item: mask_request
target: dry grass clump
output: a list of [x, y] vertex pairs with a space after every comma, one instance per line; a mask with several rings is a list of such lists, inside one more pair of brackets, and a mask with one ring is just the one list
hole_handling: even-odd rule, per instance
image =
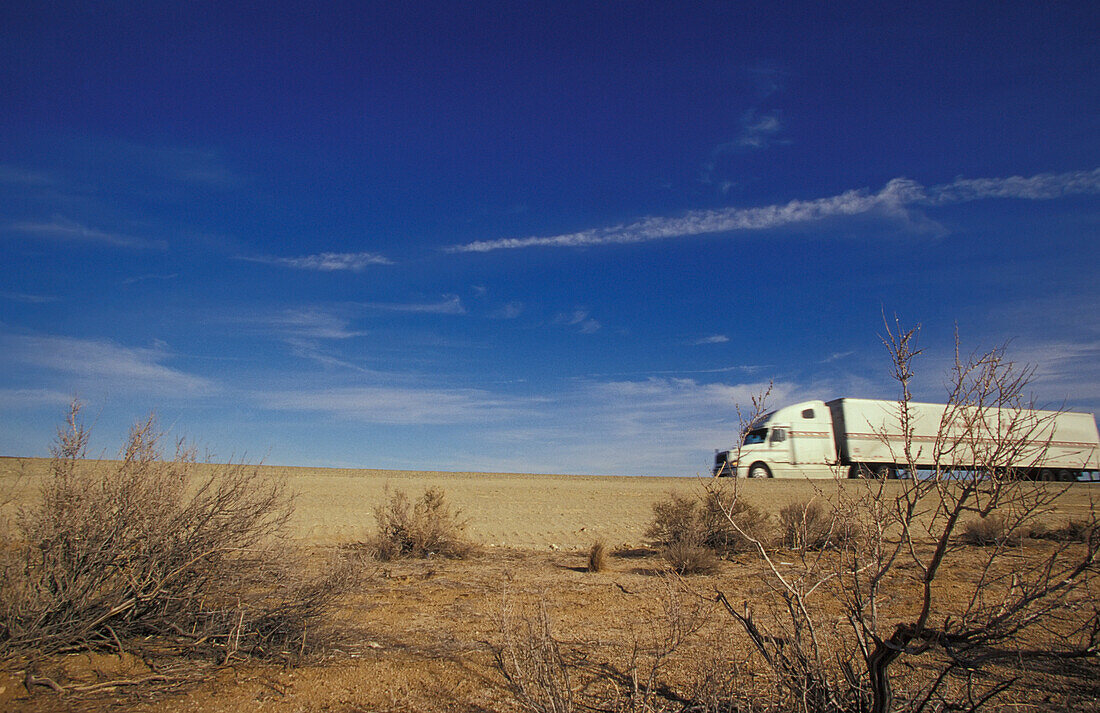
[[1028, 537], [1033, 539], [1048, 540], [1059, 542], [1070, 542], [1087, 543], [1096, 533], [1096, 529], [1090, 522], [1072, 519], [1058, 527], [1053, 529], [1042, 522], [1035, 523], [1029, 528]]
[[999, 512], [993, 512], [986, 515], [970, 520], [963, 524], [962, 530], [959, 534], [960, 540], [966, 544], [977, 546], [1014, 546], [1019, 544], [1022, 539], [1020, 533], [1010, 526], [1009, 520]]
[[677, 541], [662, 549], [661, 555], [677, 574], [683, 575], [706, 574], [711, 574], [717, 571], [719, 567], [719, 558], [712, 548], [686, 541]]
[[716, 568], [718, 558], [752, 550], [756, 547], [753, 540], [771, 541], [774, 529], [768, 514], [736, 496], [719, 489], [709, 489], [697, 499], [674, 493], [667, 499], [654, 504], [654, 519], [646, 533], [651, 542], [677, 571], [685, 574], [712, 571]]
[[605, 545], [602, 540], [597, 540], [590, 548], [586, 567], [587, 571], [597, 573], [606, 571], [608, 567], [608, 559]]
[[54, 450], [50, 473], [39, 501], [20, 511], [0, 569], [0, 653], [19, 651], [55, 652], [60, 650], [137, 647], [147, 642], [161, 650], [212, 655], [224, 661], [237, 656], [297, 652], [305, 648], [305, 634], [348, 583], [351, 571], [309, 580], [293, 562], [292, 552], [279, 542], [293, 505], [282, 485], [243, 465], [228, 465], [203, 478], [194, 474], [194, 454], [178, 443], [175, 457], [165, 461], [160, 446], [161, 436], [152, 417], [134, 427], [117, 463], [100, 464], [84, 459], [90, 433], [79, 422], [80, 405], [74, 403]]
[[839, 546], [855, 535], [850, 530], [848, 523], [842, 522], [825, 508], [821, 503], [814, 500], [802, 500], [790, 503], [781, 508], [778, 517], [779, 536], [783, 547], [794, 550], [820, 550]]
[[443, 491], [430, 487], [413, 503], [403, 491], [394, 491], [385, 502], [375, 507], [374, 513], [377, 524], [377, 532], [369, 544], [370, 549], [377, 558], [384, 561], [405, 558], [425, 558], [435, 556], [458, 559], [468, 556], [474, 549], [465, 537], [466, 521], [462, 520], [460, 511], [452, 509]]

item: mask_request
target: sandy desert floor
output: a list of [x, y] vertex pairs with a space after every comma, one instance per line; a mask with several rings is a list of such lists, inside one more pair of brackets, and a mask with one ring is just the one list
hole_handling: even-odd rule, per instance
[[[442, 489], [451, 503], [462, 511], [470, 538], [480, 545], [491, 547], [580, 549], [600, 539], [610, 548], [643, 546], [647, 527], [653, 515], [653, 504], [673, 493], [700, 494], [710, 478], [631, 477], [306, 468], [260, 466], [264, 472], [284, 481], [295, 497], [296, 505], [291, 534], [304, 545], [334, 545], [364, 539], [374, 527], [373, 507], [385, 500], [387, 490], [403, 490], [412, 498], [432, 487]], [[839, 484], [831, 480], [737, 480], [736, 485], [745, 499], [773, 514], [789, 503], [832, 493]], [[33, 497], [49, 464], [48, 460], [0, 458], [0, 486], [20, 479], [23, 499]], [[1056, 517], [1067, 519], [1084, 515], [1100, 487], [1082, 483], [1071, 486], [1057, 504]], [[856, 483], [840, 481], [839, 487], [855, 487]]]
[[[481, 550], [471, 559], [367, 563], [362, 588], [346, 598], [333, 620], [334, 643], [297, 666], [247, 661], [193, 671], [194, 680], [164, 689], [127, 685], [89, 695], [60, 695], [39, 685], [29, 694], [24, 685], [26, 661], [9, 661], [0, 678], [0, 710], [37, 712], [110, 710], [161, 713], [213, 711], [296, 711], [350, 713], [369, 711], [509, 711], [518, 709], [492, 662], [491, 645], [500, 641], [501, 616], [530, 614], [541, 602], [549, 613], [557, 636], [570, 651], [585, 651], [588, 668], [623, 673], [633, 646], [659, 637], [663, 613], [673, 597], [682, 609], [698, 610], [705, 623], [665, 665], [668, 701], [690, 693], [706, 670], [752, 661], [744, 633], [713, 602], [714, 591], [724, 591], [734, 602], [751, 602], [765, 590], [762, 565], [749, 555], [724, 563], [717, 574], [690, 578], [687, 588], [671, 585], [663, 561], [643, 546], [654, 503], [672, 492], [701, 492], [703, 481], [695, 479], [271, 468], [298, 495], [293, 531], [299, 543], [321, 557], [372, 532], [374, 506], [395, 488], [416, 496], [428, 487], [441, 488], [469, 521], [468, 534]], [[1048, 673], [1017, 710], [1099, 710], [1100, 683], [1082, 690], [1080, 680], [1100, 681], [1091, 662]], [[156, 672], [134, 655], [76, 653], [48, 663], [67, 684], [138, 679]], [[770, 512], [836, 484], [799, 481], [748, 481], [738, 483], [743, 496]], [[20, 475], [23, 498], [32, 498], [48, 462], [0, 459], [0, 482], [12, 483]], [[1060, 502], [1056, 518], [1080, 517], [1090, 508], [1096, 486], [1075, 483]], [[599, 538], [614, 552], [607, 572], [589, 574], [584, 567], [587, 548]]]

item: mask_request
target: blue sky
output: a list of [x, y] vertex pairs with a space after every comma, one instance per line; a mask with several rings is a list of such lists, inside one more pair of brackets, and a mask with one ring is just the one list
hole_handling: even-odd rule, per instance
[[896, 397], [880, 340], [884, 313], [923, 326], [918, 398], [939, 399], [957, 325], [965, 350], [1009, 343], [1009, 356], [1035, 366], [1034, 395], [1041, 404], [1100, 412], [1100, 43], [1100, 7], [1094, 2], [892, 3], [556, 2], [541, 3], [117, 3], [7, 2], [0, 13], [0, 455], [44, 455], [69, 399], [83, 399], [98, 451], [111, 455], [131, 422], [154, 410], [173, 435], [195, 438], [210, 456], [290, 465], [689, 476], [706, 471], [714, 449], [731, 445], [740, 404], [771, 379], [775, 405], [811, 398]]

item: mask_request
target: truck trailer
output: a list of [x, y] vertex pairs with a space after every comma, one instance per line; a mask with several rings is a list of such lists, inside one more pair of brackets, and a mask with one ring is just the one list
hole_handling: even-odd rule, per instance
[[[903, 428], [899, 402], [841, 397], [831, 401], [806, 401], [765, 414], [745, 435], [740, 447], [716, 452], [712, 476], [775, 478], [897, 477], [915, 466], [915, 470], [985, 471], [1000, 470], [1010, 477], [1067, 482], [1095, 478], [1100, 468], [1100, 439], [1095, 418], [1091, 413], [971, 407], [924, 403], [908, 403], [908, 429]], [[906, 429], [910, 450], [906, 456]]]

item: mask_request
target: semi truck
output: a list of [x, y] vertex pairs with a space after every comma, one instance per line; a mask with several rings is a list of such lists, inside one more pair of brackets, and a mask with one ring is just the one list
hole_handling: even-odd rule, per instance
[[907, 403], [908, 429], [904, 426], [899, 402], [841, 397], [831, 401], [806, 401], [765, 414], [746, 432], [739, 447], [716, 451], [712, 476], [763, 478], [891, 478], [909, 474], [909, 469], [966, 471], [1000, 469], [1014, 478], [1068, 482], [1095, 479], [1100, 467], [1100, 439], [1095, 418], [1091, 413], [955, 406], [926, 403]]

